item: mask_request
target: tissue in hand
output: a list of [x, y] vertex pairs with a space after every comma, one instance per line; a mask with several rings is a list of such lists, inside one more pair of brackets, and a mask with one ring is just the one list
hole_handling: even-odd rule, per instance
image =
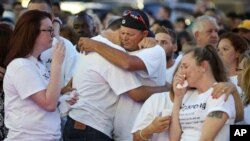
[[188, 83], [186, 79], [182, 85], [181, 84], [177, 84], [177, 88], [180, 89], [184, 88], [188, 86]]
[[170, 109], [163, 109], [161, 113], [161, 116], [171, 116], [172, 112], [172, 110]]
[[58, 107], [61, 114], [63, 116], [67, 115], [71, 107], [71, 105], [67, 102], [65, 101], [70, 100], [74, 97], [75, 97], [76, 93], [75, 89], [74, 91], [72, 91], [68, 94], [63, 94], [65, 95], [61, 96], [59, 101], [60, 101], [59, 107]]

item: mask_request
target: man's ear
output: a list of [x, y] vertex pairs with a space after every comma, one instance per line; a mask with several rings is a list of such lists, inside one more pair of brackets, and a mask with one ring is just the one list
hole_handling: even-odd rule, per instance
[[194, 38], [197, 39], [199, 36], [199, 32], [197, 30], [194, 34]]
[[148, 36], [149, 32], [150, 31], [144, 30], [143, 32], [143, 36], [146, 37]]

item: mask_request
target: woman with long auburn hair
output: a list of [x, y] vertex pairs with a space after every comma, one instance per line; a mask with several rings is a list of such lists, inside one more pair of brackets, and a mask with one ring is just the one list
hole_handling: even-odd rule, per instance
[[60, 129], [60, 115], [57, 109], [58, 100], [61, 89], [60, 84], [62, 63], [64, 59], [64, 46], [62, 43], [58, 43], [54, 50], [50, 75], [49, 73], [39, 57], [42, 52], [50, 48], [51, 48], [54, 35], [52, 26], [51, 15], [46, 12], [36, 10], [32, 10], [23, 14], [17, 22], [12, 36], [10, 42], [10, 49], [4, 62], [7, 67], [3, 83], [3, 87], [5, 94], [5, 119], [6, 127], [10, 130], [5, 141], [22, 141], [33, 140], [54, 141], [59, 140], [61, 136]]

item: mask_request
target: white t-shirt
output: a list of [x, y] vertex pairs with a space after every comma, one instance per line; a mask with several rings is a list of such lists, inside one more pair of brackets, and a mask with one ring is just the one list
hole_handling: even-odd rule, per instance
[[[90, 126], [102, 132], [111, 138], [113, 129], [113, 123], [117, 101], [118, 101], [119, 95], [124, 93], [130, 90], [141, 86], [141, 84], [133, 73], [124, 70], [117, 67], [109, 62], [101, 56], [94, 52], [92, 52], [87, 55], [79, 54], [78, 62], [76, 66], [76, 70], [73, 79], [73, 87], [76, 88], [79, 93], [79, 99], [77, 103], [73, 105], [71, 110], [68, 115], [75, 120]], [[121, 48], [114, 44], [105, 38], [100, 35], [92, 38], [93, 39], [104, 42], [110, 45], [115, 48]]]
[[250, 104], [249, 104], [245, 106], [244, 107], [244, 119], [241, 121], [236, 123], [236, 125], [250, 125], [250, 115], [249, 117], [250, 113]]
[[249, 117], [250, 113], [250, 104], [248, 104], [248, 105], [244, 107], [244, 124], [250, 125], [250, 115]]
[[[170, 98], [169, 92], [164, 92], [162, 93], [158, 93], [153, 95], [146, 100], [141, 109], [135, 121], [132, 131], [132, 133], [134, 133], [139, 130], [141, 130], [145, 128], [152, 123], [155, 118], [160, 115], [161, 112], [166, 109], [172, 110], [173, 104]], [[163, 131], [165, 132], [157, 133], [153, 134], [151, 141], [168, 141], [168, 133], [167, 131]]]
[[[244, 119], [245, 120], [235, 123], [240, 125], [243, 124], [248, 124], [249, 126], [250, 122], [250, 115], [249, 117], [250, 113], [250, 104], [244, 107]], [[238, 77], [236, 74], [235, 76], [231, 76], [230, 79], [230, 80], [234, 85], [235, 83], [235, 85], [240, 96], [243, 102], [244, 100], [244, 93], [240, 87], [238, 85]]]
[[228, 117], [229, 117], [225, 124], [217, 135], [215, 139], [215, 141], [229, 141], [230, 134], [229, 127], [230, 129], [230, 124], [234, 123], [236, 111], [235, 110], [235, 105], [233, 97], [231, 95], [229, 96], [227, 101], [224, 101], [224, 95], [217, 99], [213, 99], [211, 95], [213, 88], [209, 88], [206, 92], [199, 94], [197, 90], [188, 90], [188, 91], [185, 95], [182, 102], [182, 107], [180, 110], [180, 114], [179, 118], [182, 130], [181, 141], [199, 141], [201, 134], [203, 123], [208, 114], [214, 111], [222, 111], [226, 113], [227, 113]]
[[[75, 69], [75, 67], [77, 60], [77, 52], [75, 48], [72, 43], [68, 40], [62, 37], [60, 37], [60, 41], [61, 39], [64, 43], [65, 49], [65, 55], [64, 60], [62, 66], [61, 86], [63, 88], [69, 81], [72, 77]], [[40, 57], [42, 61], [46, 66], [49, 71], [50, 71], [51, 68], [52, 56], [53, 49], [58, 41], [55, 37], [53, 39], [52, 48], [48, 49], [42, 53]]]
[[155, 86], [164, 85], [166, 81], [166, 76], [165, 72], [166, 66], [166, 55], [164, 50], [161, 46], [157, 45], [155, 47], [149, 48], [144, 49], [131, 52], [128, 53], [131, 55], [133, 55], [139, 57], [144, 63], [146, 67], [147, 71], [143, 70], [134, 72], [138, 75], [138, 77], [142, 82], [145, 85]]
[[[134, 55], [140, 58], [144, 63], [147, 69], [147, 73], [146, 71], [135, 71], [137, 77], [143, 85], [148, 86], [161, 86], [165, 85], [166, 79], [166, 55], [164, 50], [161, 46], [157, 45], [157, 46], [132, 52], [129, 54]], [[131, 141], [133, 136], [132, 137], [131, 131], [134, 124], [136, 118], [140, 110], [143, 103], [139, 103], [134, 101], [126, 94], [121, 96], [118, 102], [117, 108], [114, 121], [114, 139], [117, 141]]]
[[48, 112], [43, 109], [32, 101], [30, 98], [31, 95], [47, 88], [49, 79], [49, 74], [47, 70], [44, 65], [32, 56], [28, 58], [21, 58], [13, 60], [8, 66], [6, 71], [3, 85], [5, 94], [5, 123], [9, 131], [6, 141], [10, 140], [13, 141], [34, 141], [34, 140], [38, 141], [59, 140], [61, 136], [60, 128], [60, 115], [58, 111], [52, 112]]
[[238, 85], [238, 76], [236, 75], [234, 76], [229, 77], [230, 81], [235, 85], [240, 96], [243, 102], [243, 94], [242, 90]]

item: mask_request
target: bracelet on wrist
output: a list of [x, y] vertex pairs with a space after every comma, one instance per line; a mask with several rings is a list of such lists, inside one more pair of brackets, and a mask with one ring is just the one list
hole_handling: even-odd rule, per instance
[[142, 136], [142, 130], [140, 130], [139, 135], [140, 133], [140, 138], [145, 141], [148, 141], [148, 139]]
[[58, 19], [53, 19], [52, 23], [56, 22], [59, 23], [60, 27], [62, 25], [62, 21]]

